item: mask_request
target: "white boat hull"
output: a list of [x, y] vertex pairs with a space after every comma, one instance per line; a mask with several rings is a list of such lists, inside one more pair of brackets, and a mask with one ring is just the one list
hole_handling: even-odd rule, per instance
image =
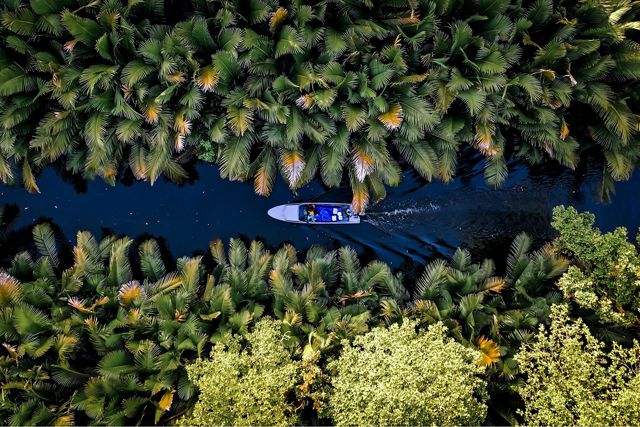
[[[268, 215], [275, 219], [287, 222], [294, 223], [316, 225], [335, 225], [360, 224], [360, 216], [353, 214], [346, 219], [331, 221], [306, 221], [300, 219], [300, 206], [304, 205], [308, 205], [311, 203], [294, 203], [292, 204], [288, 204], [276, 206], [268, 210]], [[334, 207], [351, 210], [351, 205], [347, 203], [315, 203], [315, 205], [321, 208], [326, 207]]]

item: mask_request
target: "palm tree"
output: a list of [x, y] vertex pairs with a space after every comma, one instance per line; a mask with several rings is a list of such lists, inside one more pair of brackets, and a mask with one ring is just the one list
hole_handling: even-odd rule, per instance
[[487, 367], [487, 375], [491, 378], [489, 392], [497, 398], [490, 400], [492, 409], [501, 421], [513, 424], [515, 409], [513, 393], [513, 387], [522, 380], [514, 356], [522, 344], [533, 338], [540, 323], [548, 324], [551, 305], [563, 302], [562, 296], [553, 283], [553, 279], [564, 272], [568, 264], [567, 260], [555, 254], [549, 245], [531, 252], [531, 239], [524, 233], [514, 238], [506, 264], [504, 276], [497, 276], [494, 262], [488, 258], [479, 263], [472, 263], [470, 252], [459, 248], [449, 261], [435, 260], [428, 264], [415, 286], [412, 298], [382, 298], [380, 305], [380, 314], [388, 323], [401, 321], [404, 317], [416, 318], [424, 327], [442, 321], [458, 341], [479, 351], [481, 355], [480, 364]]
[[393, 274], [387, 264], [375, 260], [362, 268], [355, 252], [347, 247], [331, 252], [319, 247], [314, 247], [307, 252], [305, 262], [297, 263], [294, 248], [287, 246], [279, 251], [274, 258], [273, 268], [269, 277], [269, 284], [274, 297], [273, 306], [274, 314], [282, 320], [296, 338], [295, 343], [305, 343], [302, 352], [312, 354], [317, 351], [327, 352], [337, 347], [342, 339], [352, 339], [357, 335], [368, 331], [369, 327], [380, 322], [376, 314], [377, 301], [384, 295], [404, 292], [401, 277]]
[[[567, 261], [553, 252], [549, 245], [532, 252], [530, 239], [523, 234], [514, 239], [501, 276], [491, 259], [474, 264], [468, 251], [460, 249], [448, 260], [433, 260], [409, 292], [404, 277], [379, 260], [363, 264], [352, 249], [345, 247], [331, 252], [317, 246], [300, 255], [291, 244], [272, 252], [256, 241], [248, 244], [233, 238], [226, 248], [219, 240], [211, 244], [207, 255], [178, 258], [173, 265], [166, 264], [158, 242], [152, 240], [136, 243], [128, 237], [108, 236], [99, 241], [88, 232], [78, 232], [74, 248], [67, 248], [52, 226], [42, 223], [32, 228], [33, 249], [15, 254], [9, 268], [0, 271], [0, 386], [6, 391], [0, 398], [0, 419], [6, 424], [168, 424], [193, 406], [197, 392], [186, 376], [185, 364], [207, 354], [212, 344], [227, 339], [229, 333], [245, 335], [263, 315], [281, 319], [292, 353], [321, 364], [338, 354], [343, 340], [351, 340], [375, 326], [399, 322], [408, 317], [418, 320], [420, 328], [442, 321], [456, 340], [481, 352], [481, 364], [487, 367], [492, 395], [512, 396], [512, 387], [521, 380], [513, 354], [534, 335], [540, 323], [548, 323], [550, 306], [563, 300], [552, 281], [567, 268]], [[511, 408], [498, 402], [494, 408], [508, 421]]]
[[309, 353], [335, 351], [342, 339], [352, 339], [380, 321], [374, 314], [378, 289], [401, 289], [400, 277], [393, 275], [386, 264], [374, 261], [362, 269], [353, 250], [344, 248], [337, 253], [315, 248], [308, 251], [304, 262], [299, 262], [295, 249], [287, 245], [273, 254], [255, 241], [248, 246], [234, 238], [226, 251], [219, 240], [210, 245], [211, 260], [200, 257], [185, 257], [177, 259], [175, 271], [169, 271], [156, 241], [150, 240], [140, 243], [135, 256], [131, 253], [134, 243], [130, 238], [109, 236], [98, 242], [89, 232], [79, 232], [72, 251], [64, 250], [59, 237], [48, 223], [33, 226], [34, 251], [16, 253], [8, 271], [0, 270], [0, 336], [4, 344], [0, 362], [0, 382], [5, 391], [0, 400], [0, 419], [7, 424], [94, 424], [170, 423], [193, 405], [196, 391], [186, 375], [185, 364], [205, 354], [212, 343], [224, 339], [227, 333], [244, 334], [264, 313], [281, 318], [291, 338], [290, 345]]
[[[64, 157], [68, 169], [89, 178], [98, 175], [108, 182], [114, 183], [120, 166], [127, 158], [136, 177], [155, 181], [162, 172], [175, 179], [183, 178], [184, 172], [174, 159], [179, 143], [189, 132], [188, 120], [192, 119], [195, 94], [177, 92], [177, 84], [183, 81], [178, 66], [186, 63], [182, 56], [190, 54], [173, 39], [173, 49], [166, 49], [162, 70], [157, 62], [158, 81], [153, 87], [137, 83], [154, 68], [136, 69], [129, 61], [139, 55], [154, 61], [154, 53], [168, 29], [150, 26], [144, 15], [158, 18], [162, 13], [161, 2], [149, 0], [125, 7], [120, 2], [110, 1], [96, 2], [70, 10], [75, 2], [50, 2], [35, 0], [29, 8], [17, 8], [2, 15], [2, 29], [14, 34], [6, 36], [6, 44], [17, 43], [21, 49], [3, 50], [4, 58], [8, 66], [3, 68], [0, 93], [3, 97], [3, 138], [14, 143], [8, 146], [0, 164], [5, 164], [7, 156], [23, 163], [22, 173], [25, 186], [29, 191], [38, 191], [32, 169]], [[181, 96], [179, 104], [184, 106], [174, 116], [160, 114], [161, 106], [169, 101], [174, 94]], [[139, 41], [150, 36], [145, 49], [138, 48]], [[6, 170], [2, 178], [6, 182], [12, 178], [12, 171]], [[144, 127], [145, 121], [156, 126]], [[39, 124], [33, 132], [33, 122]], [[122, 83], [117, 77], [122, 73]]]
[[6, 4], [2, 13], [0, 61], [0, 180], [12, 183], [18, 166], [26, 189], [39, 191], [35, 179], [39, 167], [61, 159], [71, 171], [114, 183], [122, 165], [128, 164], [135, 177], [153, 182], [163, 174], [177, 181], [185, 176], [179, 160], [191, 151], [219, 164], [224, 178], [253, 181], [257, 194], [269, 195], [278, 170], [294, 190], [318, 175], [328, 187], [349, 181], [354, 193], [353, 205], [358, 212], [385, 195], [385, 186], [397, 185], [406, 162], [425, 178], [451, 179], [455, 174], [457, 154], [465, 142], [486, 157], [485, 176], [492, 185], [500, 185], [508, 175], [506, 160], [512, 155], [536, 163], [549, 159], [574, 168], [584, 150], [596, 146], [607, 160], [605, 182], [627, 178], [638, 159], [636, 105], [621, 95], [638, 80], [638, 45], [627, 37], [637, 28], [638, 5], [631, 0], [601, 2], [537, 1], [524, 4], [507, 0], [451, 1], [291, 2], [268, 0], [211, 2], [197, 1], [182, 7], [156, 0], [141, 0], [125, 4], [112, 0], [98, 0], [89, 4], [35, 0], [27, 6]]
[[[230, 3], [225, 6], [234, 17], [224, 29], [234, 36], [240, 68], [236, 72], [247, 77], [238, 79], [223, 103], [227, 108], [225, 125], [231, 135], [221, 154], [222, 174], [236, 180], [253, 176], [257, 193], [265, 195], [269, 194], [278, 168], [293, 190], [314, 178], [319, 171], [325, 185], [336, 186], [341, 183], [346, 169], [354, 191], [354, 204], [357, 210], [365, 209], [371, 190], [376, 199], [384, 196], [384, 185], [396, 185], [400, 179], [400, 167], [393, 158], [385, 142], [400, 131], [405, 135], [397, 144], [409, 161], [417, 165], [425, 177], [430, 178], [434, 172], [427, 148], [407, 143], [406, 137], [417, 140], [433, 118], [428, 105], [414, 89], [424, 76], [408, 75], [407, 53], [391, 29], [399, 24], [359, 18], [377, 13], [372, 10], [350, 10], [351, 5], [343, 5], [338, 12], [325, 3], [280, 6], [271, 13], [266, 9], [243, 9], [240, 4]], [[380, 16], [386, 16], [397, 7], [383, 3]], [[324, 28], [323, 22], [333, 21], [332, 26]], [[245, 29], [238, 28], [240, 23], [250, 23]]]
[[[132, 239], [109, 237], [99, 242], [87, 232], [79, 232], [73, 252], [73, 265], [65, 269], [59, 257], [57, 239], [48, 223], [34, 226], [33, 235], [38, 257], [34, 259], [28, 251], [17, 254], [10, 269], [0, 277], [2, 295], [1, 328], [7, 354], [2, 357], [1, 382], [12, 390], [1, 401], [4, 422], [21, 424], [92, 423], [127, 424], [133, 422], [160, 422], [185, 409], [194, 392], [183, 368], [184, 362], [199, 355], [207, 341], [197, 310], [190, 312], [203, 279], [201, 258], [181, 258], [176, 272], [167, 273], [156, 242], [148, 241], [140, 245], [139, 256], [144, 281], [134, 281], [128, 253]], [[26, 369], [33, 369], [34, 376], [20, 374]]]
[[555, 254], [548, 245], [532, 253], [530, 237], [523, 233], [514, 239], [506, 263], [507, 267], [503, 277], [495, 276], [495, 265], [492, 260], [486, 259], [480, 264], [472, 264], [470, 252], [459, 248], [449, 262], [437, 260], [427, 265], [424, 273], [417, 283], [413, 299], [404, 310], [383, 310], [383, 314], [394, 322], [400, 313], [416, 317], [425, 324], [443, 321], [459, 341], [477, 347], [483, 355], [482, 364], [491, 367], [492, 372], [508, 379], [516, 378], [517, 368], [513, 356], [522, 342], [534, 334], [539, 322], [547, 322], [550, 306], [561, 301], [562, 297], [552, 284], [552, 280], [564, 272], [568, 264], [567, 260]]

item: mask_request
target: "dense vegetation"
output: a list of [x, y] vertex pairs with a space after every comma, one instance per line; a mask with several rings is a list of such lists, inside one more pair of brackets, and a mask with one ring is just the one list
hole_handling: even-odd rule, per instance
[[[346, 247], [333, 252], [316, 247], [300, 255], [288, 244], [273, 253], [258, 242], [231, 241], [226, 251], [220, 242], [213, 242], [207, 255], [166, 260], [155, 240], [135, 242], [125, 237], [108, 236], [99, 241], [86, 232], [79, 232], [73, 249], [46, 222], [32, 227], [33, 247], [15, 254], [0, 275], [0, 385], [0, 421], [4, 424], [168, 424], [172, 423], [237, 424], [254, 423], [354, 424], [398, 423], [473, 424], [489, 420], [502, 424], [516, 421], [521, 414], [527, 423], [637, 424], [632, 411], [640, 397], [636, 381], [639, 371], [637, 344], [630, 350], [629, 338], [637, 336], [637, 323], [627, 321], [608, 329], [611, 319], [598, 310], [620, 297], [605, 289], [607, 277], [634, 286], [638, 279], [611, 273], [629, 270], [618, 261], [638, 258], [637, 248], [626, 241], [626, 230], [603, 234], [592, 227], [593, 216], [558, 207], [553, 224], [561, 234], [553, 243], [533, 252], [527, 235], [516, 237], [500, 277], [492, 260], [473, 263], [468, 252], [460, 249], [448, 260], [433, 260], [414, 284], [378, 260], [362, 265], [354, 251]], [[626, 248], [622, 259], [616, 250], [599, 252], [592, 247], [601, 239]], [[605, 303], [588, 306], [581, 297], [591, 292]], [[583, 391], [567, 394], [579, 377]], [[589, 279], [574, 283], [577, 271]], [[567, 314], [583, 316], [584, 320], [568, 320]], [[553, 412], [544, 410], [553, 401]], [[627, 302], [614, 305], [619, 311]]]
[[114, 183], [127, 164], [135, 177], [153, 182], [163, 175], [178, 181], [186, 175], [181, 164], [192, 153], [220, 165], [222, 175], [231, 179], [253, 179], [258, 194], [269, 195], [278, 170], [294, 190], [318, 175], [328, 187], [350, 181], [355, 210], [362, 211], [370, 200], [384, 197], [385, 186], [398, 184], [405, 162], [427, 179], [450, 180], [455, 173], [458, 153], [467, 144], [486, 157], [485, 178], [498, 186], [507, 176], [507, 158], [518, 157], [533, 163], [552, 161], [574, 168], [585, 150], [595, 147], [606, 159], [605, 182], [627, 178], [638, 160], [638, 79], [640, 75], [640, 48], [636, 44], [640, 6], [633, 0], [475, 0], [250, 1], [78, 0], [3, 0], [0, 4], [0, 180], [11, 183], [20, 176], [27, 190], [39, 191], [35, 178], [40, 167], [58, 161], [72, 172]]
[[478, 363], [478, 352], [465, 347], [446, 336], [447, 329], [440, 323], [429, 328], [426, 333], [417, 334], [414, 323], [405, 321], [399, 327], [396, 323], [388, 328], [379, 327], [364, 335], [356, 338], [352, 344], [346, 344], [339, 357], [329, 367], [334, 375], [332, 382], [333, 390], [329, 399], [329, 410], [335, 424], [339, 426], [366, 425], [477, 425], [485, 420], [487, 408], [485, 402], [487, 398], [485, 381], [478, 376], [484, 372], [484, 367]]
[[288, 426], [296, 424], [297, 418], [296, 408], [287, 398], [296, 388], [304, 383], [303, 362], [294, 360], [290, 351], [286, 345], [289, 336], [282, 331], [283, 324], [265, 318], [256, 323], [255, 329], [247, 334], [245, 343], [241, 343], [237, 337], [228, 337], [224, 343], [217, 343], [211, 353], [211, 359], [200, 360], [187, 367], [189, 378], [199, 388], [199, 398], [192, 413], [181, 419], [181, 424], [186, 426], [199, 425], [257, 425]]
[[624, 348], [614, 342], [611, 349], [606, 349], [604, 343], [595, 338], [581, 319], [571, 320], [567, 316], [567, 307], [557, 306], [552, 310], [550, 332], [543, 327], [531, 343], [527, 343], [516, 357], [528, 381], [518, 390], [525, 403], [523, 414], [527, 425], [638, 425], [640, 421], [638, 406], [640, 402], [640, 345], [636, 340], [631, 348]]
[[[0, 425], [473, 425], [478, 424], [579, 425], [640, 425], [640, 254], [623, 227], [606, 234], [594, 227], [595, 216], [564, 207], [554, 208], [552, 224], [558, 237], [536, 249], [526, 233], [514, 237], [505, 260], [476, 260], [467, 249], [458, 249], [447, 259], [434, 260], [405, 276], [377, 259], [362, 260], [353, 249], [312, 247], [302, 254], [289, 244], [272, 249], [257, 241], [212, 242], [206, 253], [173, 259], [159, 241], [104, 234], [102, 240], [80, 230], [73, 244], [44, 219], [19, 234], [6, 227], [16, 208], [0, 208]], [[37, 176], [50, 163], [78, 176], [114, 184], [119, 180], [187, 179], [188, 163], [198, 159], [217, 164], [223, 178], [253, 181], [255, 192], [267, 197], [280, 175], [293, 191], [318, 177], [327, 187], [351, 186], [353, 211], [361, 212], [401, 181], [403, 170], [411, 168], [425, 180], [452, 180], [462, 151], [484, 162], [484, 178], [495, 187], [506, 181], [510, 159], [575, 168], [586, 155], [603, 163], [602, 190], [611, 190], [614, 181], [628, 179], [640, 160], [640, 1], [629, 0], [0, 0], [0, 182], [39, 192]]]
[[593, 227], [595, 216], [587, 212], [579, 213], [573, 208], [557, 207], [554, 212], [554, 225], [561, 233], [555, 244], [557, 250], [573, 259], [573, 264], [558, 283], [566, 298], [572, 299], [580, 306], [593, 311], [602, 322], [614, 325], [618, 324], [636, 328], [640, 327], [640, 256], [635, 245], [628, 241], [627, 230], [621, 227], [610, 233], [603, 234]]

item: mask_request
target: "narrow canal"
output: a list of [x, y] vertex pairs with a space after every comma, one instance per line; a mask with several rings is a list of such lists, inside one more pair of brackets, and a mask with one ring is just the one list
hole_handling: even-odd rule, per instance
[[349, 189], [327, 190], [316, 181], [293, 194], [280, 178], [270, 198], [255, 196], [252, 185], [220, 179], [216, 166], [205, 164], [196, 165], [190, 182], [180, 185], [159, 181], [152, 187], [146, 182], [120, 183], [114, 188], [99, 181], [72, 181], [59, 175], [53, 167], [45, 168], [38, 181], [42, 194], [29, 194], [22, 189], [0, 186], [0, 204], [13, 204], [17, 215], [10, 229], [18, 230], [46, 218], [59, 226], [68, 240], [73, 241], [76, 230], [85, 229], [99, 235], [109, 232], [137, 237], [143, 234], [161, 238], [174, 258], [205, 249], [210, 241], [217, 238], [225, 240], [238, 236], [248, 239], [260, 239], [272, 247], [289, 241], [301, 250], [315, 244], [331, 247], [348, 244], [367, 256], [375, 256], [397, 266], [423, 262], [435, 256], [451, 253], [455, 247], [466, 246], [478, 255], [492, 255], [488, 248], [506, 252], [510, 241], [519, 231], [525, 231], [540, 242], [553, 236], [549, 225], [552, 208], [559, 204], [572, 205], [581, 210], [589, 210], [597, 215], [597, 225], [606, 230], [625, 225], [634, 237], [640, 225], [640, 204], [638, 200], [640, 174], [636, 173], [630, 181], [616, 184], [616, 192], [610, 203], [602, 203], [597, 195], [600, 178], [600, 169], [572, 171], [545, 168], [541, 169], [515, 164], [505, 185], [495, 191], [484, 183], [481, 164], [470, 159], [459, 168], [468, 172], [449, 183], [425, 182], [408, 170], [400, 187], [389, 189], [386, 200], [369, 208], [364, 224], [343, 226], [313, 226], [282, 223], [268, 217], [266, 211], [274, 205], [296, 201], [349, 201]]

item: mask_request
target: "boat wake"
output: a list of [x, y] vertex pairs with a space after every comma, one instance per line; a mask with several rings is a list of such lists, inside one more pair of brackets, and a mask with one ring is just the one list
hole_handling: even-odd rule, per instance
[[397, 228], [411, 226], [420, 224], [425, 221], [425, 215], [437, 212], [441, 209], [440, 205], [428, 201], [425, 205], [421, 205], [414, 203], [400, 207], [388, 206], [383, 210], [368, 211], [362, 219], [375, 227], [386, 228]]

